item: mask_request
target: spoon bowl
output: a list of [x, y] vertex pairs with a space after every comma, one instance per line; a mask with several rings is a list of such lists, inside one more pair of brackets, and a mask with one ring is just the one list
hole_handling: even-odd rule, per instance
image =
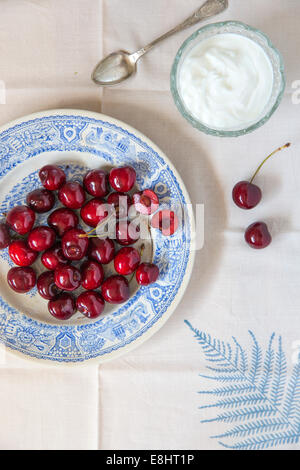
[[104, 86], [110, 86], [118, 84], [129, 77], [136, 72], [136, 61], [132, 58], [132, 54], [125, 51], [120, 50], [109, 55], [99, 62], [95, 68], [92, 74], [92, 79], [96, 84]]

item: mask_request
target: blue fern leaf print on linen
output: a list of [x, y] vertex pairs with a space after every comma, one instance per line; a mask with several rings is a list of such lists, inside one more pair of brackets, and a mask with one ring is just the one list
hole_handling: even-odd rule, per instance
[[221, 423], [226, 425], [227, 430], [218, 435], [210, 437], [218, 440], [219, 444], [227, 449], [246, 450], [260, 450], [299, 443], [300, 439], [300, 357], [291, 374], [287, 374], [287, 361], [283, 350], [281, 336], [277, 340], [274, 333], [271, 337], [267, 349], [264, 354], [253, 332], [249, 331], [252, 344], [251, 354], [247, 354], [245, 350], [233, 336], [231, 343], [217, 340], [205, 333], [196, 329], [186, 320], [185, 322], [193, 332], [203, 351], [210, 374], [199, 376], [211, 380], [214, 385], [210, 390], [203, 390], [198, 393], [212, 399], [209, 404], [200, 406], [200, 409], [211, 409], [213, 414], [211, 419], [202, 420], [203, 423]]

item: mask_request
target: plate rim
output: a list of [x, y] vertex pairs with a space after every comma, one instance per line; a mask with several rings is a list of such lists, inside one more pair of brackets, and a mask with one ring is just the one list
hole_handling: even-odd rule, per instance
[[[133, 350], [145, 342], [158, 331], [159, 331], [171, 316], [179, 305], [187, 288], [193, 270], [195, 259], [195, 238], [191, 237], [190, 244], [189, 255], [185, 273], [180, 286], [171, 304], [166, 311], [147, 331], [130, 343], [123, 346], [109, 353], [95, 357], [83, 359], [82, 361], [61, 361], [44, 358], [39, 358], [13, 348], [1, 341], [6, 350], [24, 360], [29, 360], [54, 366], [57, 365], [72, 367], [78, 367], [93, 363], [100, 364], [117, 358]], [[84, 117], [108, 122], [127, 131], [146, 143], [149, 146], [163, 159], [172, 171], [177, 181], [184, 196], [186, 203], [190, 205], [188, 211], [191, 234], [195, 232], [195, 220], [190, 198], [189, 194], [183, 181], [179, 173], [173, 163], [168, 157], [153, 141], [140, 131], [132, 126], [120, 120], [99, 112], [73, 108], [56, 108], [48, 110], [41, 111], [22, 116], [7, 123], [0, 126], [0, 134], [15, 126], [25, 123], [29, 121], [41, 118], [64, 115]]]

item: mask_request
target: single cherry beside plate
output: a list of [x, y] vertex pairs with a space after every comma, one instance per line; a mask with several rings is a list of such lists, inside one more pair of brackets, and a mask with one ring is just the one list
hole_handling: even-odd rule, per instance
[[234, 202], [239, 208], [243, 209], [248, 210], [252, 209], [258, 205], [262, 198], [262, 191], [257, 185], [253, 184], [255, 178], [261, 169], [264, 164], [275, 154], [284, 149], [290, 147], [291, 143], [288, 143], [283, 146], [277, 149], [271, 153], [268, 157], [264, 159], [255, 172], [250, 181], [241, 181], [236, 184], [233, 189], [232, 193], [232, 197]]
[[250, 225], [247, 229], [245, 233], [245, 240], [249, 246], [255, 249], [263, 249], [267, 247], [271, 243], [272, 239], [271, 235], [265, 222], [257, 222]]
[[247, 181], [241, 181], [234, 186], [232, 194], [233, 199], [235, 203], [239, 208], [246, 209], [251, 209], [258, 205], [262, 198], [262, 192], [260, 188], [256, 185]]

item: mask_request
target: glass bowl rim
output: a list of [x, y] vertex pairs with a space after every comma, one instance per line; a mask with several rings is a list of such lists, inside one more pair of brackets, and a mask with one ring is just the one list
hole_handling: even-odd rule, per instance
[[[285, 90], [286, 84], [284, 61], [280, 52], [273, 44], [268, 36], [258, 29], [239, 21], [234, 21], [230, 21], [218, 22], [206, 25], [197, 30], [185, 40], [177, 52], [172, 66], [170, 78], [170, 86], [174, 101], [179, 111], [185, 119], [191, 123], [193, 127], [207, 134], [220, 137], [236, 137], [250, 133], [257, 129], [266, 123], [277, 109], [282, 99]], [[208, 127], [191, 115], [185, 107], [178, 91], [177, 80], [177, 75], [179, 63], [184, 52], [190, 43], [196, 39], [201, 32], [210, 30], [223, 28], [225, 26], [239, 26], [242, 30], [250, 31], [263, 38], [269, 48], [273, 50], [277, 56], [279, 64], [278, 71], [281, 77], [281, 87], [275, 102], [270, 110], [257, 122], [243, 129], [233, 130], [220, 130]], [[240, 31], [238, 34], [243, 35]]]

